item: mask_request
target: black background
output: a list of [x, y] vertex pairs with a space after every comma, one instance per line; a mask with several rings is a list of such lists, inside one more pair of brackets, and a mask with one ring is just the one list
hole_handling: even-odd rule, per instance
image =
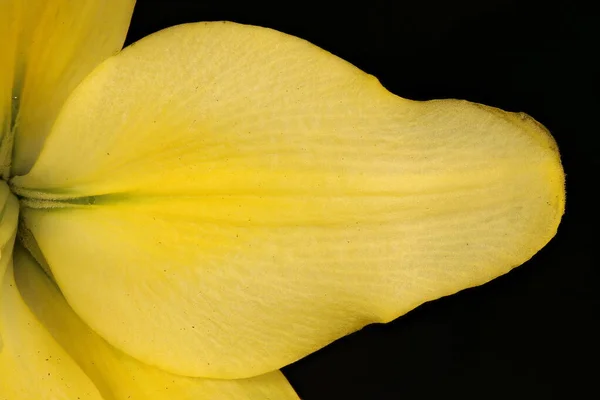
[[567, 211], [556, 237], [529, 262], [493, 282], [424, 305], [389, 324], [369, 326], [282, 370], [303, 400], [334, 399], [426, 399], [438, 397], [464, 399], [574, 399], [599, 397], [594, 381], [598, 378], [599, 347], [598, 254], [598, 201], [591, 188], [597, 186], [600, 163], [598, 137], [598, 63], [594, 58], [599, 49], [598, 17], [582, 2], [547, 2], [500, 0], [407, 1], [299, 2], [176, 0], [138, 0], [127, 43], [163, 28], [185, 22], [225, 20], [268, 27], [299, 36], [347, 60], [379, 78], [383, 85], [398, 95], [413, 99], [462, 98], [514, 111], [525, 111], [548, 127], [558, 141], [567, 177]]

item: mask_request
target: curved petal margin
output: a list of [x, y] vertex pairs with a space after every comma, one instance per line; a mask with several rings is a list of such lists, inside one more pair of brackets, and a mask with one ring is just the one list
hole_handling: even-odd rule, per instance
[[528, 260], [554, 236], [564, 209], [564, 176], [556, 146], [546, 129], [527, 116], [456, 100], [413, 102], [388, 93], [375, 78], [307, 42], [269, 29], [225, 23], [202, 23], [175, 27], [150, 36], [102, 64], [71, 96], [31, 173], [12, 181], [14, 190], [25, 197], [24, 220], [36, 239], [64, 295], [81, 318], [113, 345], [141, 360], [179, 374], [225, 378], [253, 376], [282, 367], [371, 322], [392, 320], [422, 303], [491, 280]]

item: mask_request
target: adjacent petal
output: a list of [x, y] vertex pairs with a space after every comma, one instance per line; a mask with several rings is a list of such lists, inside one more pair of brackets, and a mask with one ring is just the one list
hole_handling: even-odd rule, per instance
[[[15, 237], [14, 232], [10, 241], [2, 249], [0, 275], [0, 398], [13, 400], [30, 399], [43, 400], [102, 399], [95, 386], [64, 350], [59, 346], [31, 312], [21, 297], [13, 276], [12, 253], [12, 245]], [[4, 234], [7, 221], [3, 218], [0, 228], [0, 235]], [[4, 216], [13, 211], [5, 209]]]
[[217, 377], [247, 377], [279, 368], [373, 321], [389, 321], [423, 303], [490, 280], [529, 259], [554, 236], [564, 208], [564, 177], [555, 143], [544, 128], [528, 117], [457, 100], [414, 102], [390, 94], [372, 77], [307, 42], [271, 30], [228, 23], [180, 25], [147, 38], [101, 65], [71, 96], [31, 173], [13, 180], [14, 190], [26, 197], [23, 215], [67, 300], [84, 321], [116, 347], [144, 361], [180, 374]]
[[[0, 34], [2, 38], [2, 51], [0, 57], [0, 136], [12, 139], [14, 133], [13, 171], [18, 174], [26, 173], [34, 162], [55, 119], [67, 96], [96, 65], [120, 49], [124, 41], [135, 0], [17, 0], [0, 2]], [[2, 150], [10, 149], [9, 142]]]
[[[16, 281], [26, 303], [58, 342], [89, 376], [105, 399], [124, 400], [212, 400], [216, 399], [257, 400], [298, 400], [297, 396], [283, 375], [278, 370], [255, 378], [239, 380], [216, 380], [173, 375], [142, 363], [117, 350], [101, 338], [79, 319], [66, 302], [61, 293], [30, 256], [21, 248], [17, 248], [15, 255]], [[139, 336], [148, 335], [152, 332], [138, 332]]]
[[80, 368], [54, 340], [30, 311], [23, 301], [14, 282], [12, 265], [9, 265], [0, 283], [0, 393], [3, 399], [69, 400], [80, 399], [101, 400], [102, 398], [94, 385]]

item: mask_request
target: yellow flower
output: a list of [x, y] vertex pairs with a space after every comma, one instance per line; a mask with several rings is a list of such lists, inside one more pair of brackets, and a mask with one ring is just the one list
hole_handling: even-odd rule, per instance
[[387, 322], [423, 303], [488, 281], [525, 262], [554, 236], [564, 210], [564, 176], [555, 142], [544, 128], [529, 117], [458, 100], [415, 102], [390, 94], [370, 75], [304, 41], [267, 29], [230, 23], [200, 23], [177, 26], [154, 34], [120, 52], [134, 1], [13, 0], [0, 2], [0, 136], [0, 219], [0, 399], [298, 399], [278, 369], [371, 322]]

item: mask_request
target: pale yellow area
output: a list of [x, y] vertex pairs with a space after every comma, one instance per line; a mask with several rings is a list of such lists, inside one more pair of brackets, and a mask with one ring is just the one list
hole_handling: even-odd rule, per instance
[[97, 68], [70, 97], [30, 174], [12, 179], [13, 190], [26, 197], [23, 215], [67, 300], [82, 319], [113, 346], [145, 362], [183, 375], [228, 378], [254, 376], [282, 367], [371, 322], [389, 321], [423, 303], [490, 280], [527, 261], [554, 236], [564, 210], [564, 176], [556, 146], [548, 132], [531, 118], [461, 101], [412, 102], [388, 93], [375, 78], [304, 41], [266, 29], [226, 23], [205, 23], [174, 27], [142, 40]]
[[14, 138], [14, 151], [12, 161], [12, 172], [18, 174], [27, 172], [35, 160], [51, 127], [67, 96], [96, 65], [119, 50], [123, 44], [133, 9], [135, 0], [20, 0], [16, 1], [0, 0], [0, 35], [2, 42], [2, 50], [0, 56], [0, 135], [2, 142], [4, 170], [9, 166], [11, 160], [6, 158]]

